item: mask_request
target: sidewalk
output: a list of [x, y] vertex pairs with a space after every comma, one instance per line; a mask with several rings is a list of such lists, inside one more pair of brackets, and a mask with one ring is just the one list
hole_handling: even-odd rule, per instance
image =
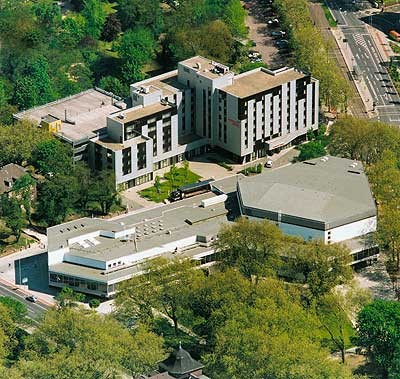
[[[334, 37], [341, 53], [348, 68], [349, 72], [353, 72], [353, 67], [354, 57], [347, 43], [343, 41], [346, 39], [341, 29], [336, 28], [332, 28], [331, 31]], [[359, 79], [353, 78], [358, 92], [359, 93], [364, 105], [367, 112], [373, 112], [373, 99], [371, 94], [363, 78]]]
[[390, 49], [389, 41], [386, 35], [386, 34], [379, 30], [374, 28], [370, 25], [367, 25], [367, 28], [370, 35], [373, 39], [376, 46], [379, 54], [383, 62], [389, 62], [392, 55], [393, 56], [395, 55], [394, 54], [391, 48]]

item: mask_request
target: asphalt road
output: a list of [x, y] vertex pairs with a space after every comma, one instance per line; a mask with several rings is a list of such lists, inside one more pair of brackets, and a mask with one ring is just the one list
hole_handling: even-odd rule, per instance
[[[375, 42], [368, 32], [365, 22], [362, 20], [363, 16], [358, 10], [355, 5], [343, 0], [330, 0], [328, 4], [347, 40], [349, 49], [354, 57], [353, 66], [356, 74], [363, 77], [375, 103], [379, 121], [385, 122], [400, 126], [400, 98], [395, 89], [384, 64], [381, 59], [378, 48], [376, 47]], [[369, 17], [363, 19], [369, 20]]]
[[38, 320], [45, 311], [49, 309], [49, 306], [42, 304], [38, 302], [37, 303], [33, 303], [25, 299], [26, 295], [17, 287], [11, 288], [4, 285], [0, 283], [0, 296], [9, 296], [21, 302], [26, 305], [28, 312], [28, 317], [34, 320]]

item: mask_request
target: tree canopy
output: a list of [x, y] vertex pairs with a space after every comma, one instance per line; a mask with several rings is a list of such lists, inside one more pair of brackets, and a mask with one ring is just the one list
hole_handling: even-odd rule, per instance
[[368, 358], [380, 368], [382, 369], [383, 377], [393, 379], [399, 377], [400, 373], [400, 303], [394, 301], [376, 300], [365, 307], [358, 315], [358, 342], [360, 346], [366, 349]]

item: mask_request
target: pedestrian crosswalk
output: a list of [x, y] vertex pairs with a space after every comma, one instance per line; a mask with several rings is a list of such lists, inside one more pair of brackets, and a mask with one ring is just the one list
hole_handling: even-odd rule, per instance
[[366, 49], [368, 49], [366, 40], [365, 39], [363, 35], [359, 33], [355, 33], [354, 35], [353, 33], [353, 37], [356, 43], [361, 46], [365, 48]]

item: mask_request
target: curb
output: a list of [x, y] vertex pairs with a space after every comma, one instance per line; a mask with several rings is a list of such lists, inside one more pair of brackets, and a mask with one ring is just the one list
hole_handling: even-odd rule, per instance
[[[28, 296], [32, 295], [31, 292], [17, 286], [17, 285], [2, 278], [0, 278], [0, 283], [2, 283], [9, 289], [16, 291], [22, 292], [24, 295]], [[37, 296], [36, 297], [38, 298], [38, 302], [48, 306], [51, 307], [52, 307], [55, 305]]]

